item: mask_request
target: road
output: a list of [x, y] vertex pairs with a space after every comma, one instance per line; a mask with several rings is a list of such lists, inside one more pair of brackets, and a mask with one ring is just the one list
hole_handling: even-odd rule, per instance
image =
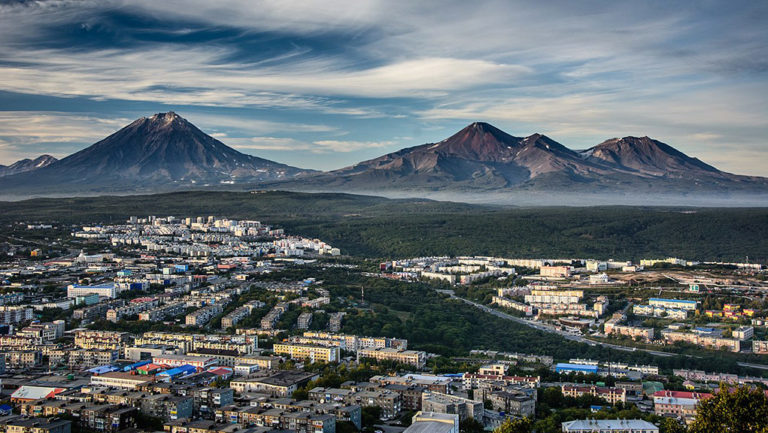
[[513, 321], [533, 328], [541, 331], [558, 334], [569, 340], [587, 344], [594, 346], [598, 345], [628, 352], [644, 351], [656, 356], [667, 357], [672, 357], [677, 355], [675, 354], [647, 349], [623, 346], [604, 342], [590, 340], [580, 335], [576, 335], [561, 331], [550, 325], [520, 318], [458, 296], [451, 290], [437, 290], [440, 292], [448, 295], [452, 298], [459, 300], [475, 307], [487, 313], [503, 319]]
[[764, 370], [768, 370], [768, 365], [756, 364], [740, 362], [736, 363], [740, 366], [758, 369]]

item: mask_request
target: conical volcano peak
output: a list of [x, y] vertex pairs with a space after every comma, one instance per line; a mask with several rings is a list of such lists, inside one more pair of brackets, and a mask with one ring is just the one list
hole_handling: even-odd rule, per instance
[[127, 126], [94, 144], [38, 171], [34, 179], [18, 177], [18, 182], [28, 184], [33, 182], [50, 185], [71, 185], [75, 188], [92, 185], [96, 188], [107, 186], [116, 190], [149, 190], [159, 188], [175, 188], [194, 185], [263, 181], [270, 181], [294, 176], [304, 172], [299, 169], [239, 152], [205, 133], [177, 114], [171, 111], [138, 119]]
[[161, 125], [168, 125], [172, 123], [188, 123], [187, 121], [176, 113], [172, 111], [170, 111], [163, 113], [157, 113], [152, 116], [148, 119], [150, 123]]

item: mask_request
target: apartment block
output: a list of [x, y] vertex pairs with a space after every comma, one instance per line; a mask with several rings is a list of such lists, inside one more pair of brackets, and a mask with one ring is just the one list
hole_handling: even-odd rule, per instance
[[320, 361], [325, 362], [336, 362], [340, 360], [340, 349], [337, 347], [329, 347], [312, 345], [288, 343], [276, 343], [273, 347], [274, 353], [280, 355], [286, 355], [292, 358], [299, 359], [308, 359], [312, 362], [316, 362]]
[[619, 402], [626, 403], [626, 389], [615, 387], [602, 387], [591, 385], [573, 385], [563, 384], [561, 387], [562, 394], [567, 397], [579, 397], [583, 395], [591, 395], [602, 399], [611, 404], [615, 404]]
[[376, 348], [374, 349], [362, 349], [358, 351], [358, 356], [361, 358], [369, 358], [380, 361], [392, 361], [411, 365], [417, 368], [423, 368], [426, 363], [426, 353], [422, 351], [404, 350], [400, 350], [392, 348]]
[[425, 412], [432, 412], [444, 414], [455, 414], [459, 416], [459, 420], [462, 421], [471, 418], [481, 421], [483, 418], [484, 409], [482, 401], [477, 401], [446, 394], [431, 392], [422, 394], [422, 410]]

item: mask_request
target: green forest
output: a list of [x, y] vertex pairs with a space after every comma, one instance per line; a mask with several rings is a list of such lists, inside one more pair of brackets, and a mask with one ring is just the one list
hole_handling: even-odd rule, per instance
[[42, 199], [0, 203], [0, 222], [9, 230], [14, 222], [43, 221], [63, 224], [80, 223], [116, 223], [132, 215], [185, 216], [210, 215], [255, 219], [286, 229], [289, 233], [318, 238], [340, 248], [344, 254], [385, 259], [429, 255], [491, 255], [509, 257], [571, 257], [637, 260], [641, 258], [671, 256], [714, 261], [743, 261], [747, 255], [754, 262], [768, 262], [768, 209], [750, 208], [572, 207], [549, 207], [527, 208], [485, 206], [417, 199], [393, 200], [377, 197], [330, 193], [316, 194], [274, 191], [261, 193], [217, 192], [208, 191], [137, 196]]

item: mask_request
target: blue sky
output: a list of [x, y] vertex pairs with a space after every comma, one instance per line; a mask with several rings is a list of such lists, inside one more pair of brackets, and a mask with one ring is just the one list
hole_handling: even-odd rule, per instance
[[116, 1], [102, 0], [0, 1], [0, 164], [48, 153], [60, 158], [98, 141], [138, 117], [173, 110], [223, 142], [243, 152], [306, 168], [335, 169], [408, 146], [442, 140], [472, 121], [487, 121], [518, 137], [542, 132], [571, 148], [584, 149], [614, 136], [649, 135], [726, 171], [768, 177], [768, 2], [756, 1], [618, 1], [300, 1]]

